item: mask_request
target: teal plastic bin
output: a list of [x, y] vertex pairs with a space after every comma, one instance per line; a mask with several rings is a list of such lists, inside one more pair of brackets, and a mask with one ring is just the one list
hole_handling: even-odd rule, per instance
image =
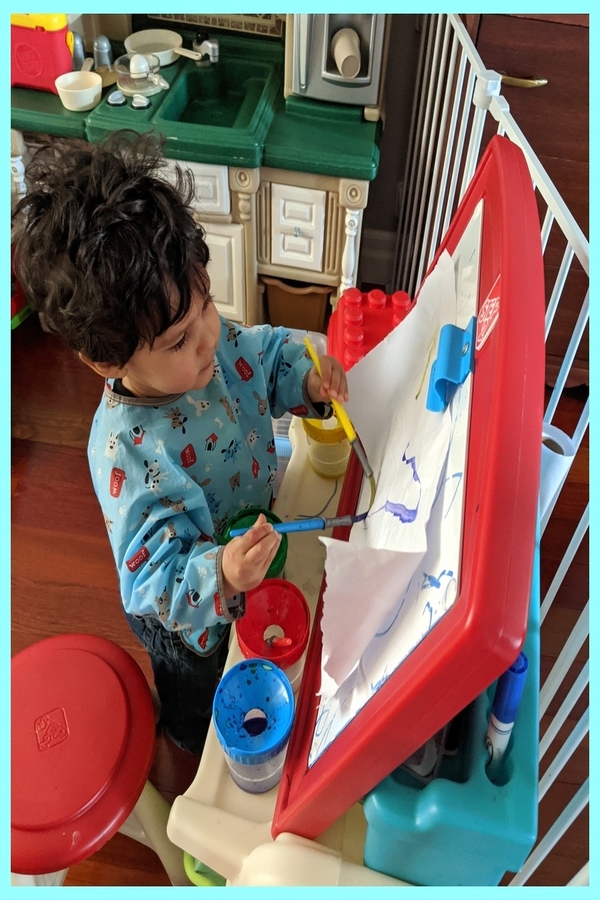
[[497, 886], [506, 872], [518, 872], [535, 843], [537, 830], [538, 764], [539, 632], [539, 567], [536, 553], [528, 632], [523, 650], [530, 662], [520, 706], [507, 751], [501, 763], [496, 782], [491, 783], [486, 771], [487, 755], [485, 736], [495, 688], [495, 683], [471, 704], [462, 717], [462, 732], [456, 755], [443, 758], [436, 778], [426, 785], [401, 768], [395, 770], [366, 796], [364, 806], [367, 828], [364, 852], [365, 866], [416, 885], [429, 886]]

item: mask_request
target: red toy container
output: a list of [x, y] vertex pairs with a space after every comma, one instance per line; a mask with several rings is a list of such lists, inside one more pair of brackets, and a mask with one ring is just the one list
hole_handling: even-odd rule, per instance
[[414, 304], [408, 294], [400, 290], [388, 296], [382, 290], [374, 289], [368, 292], [362, 292], [357, 288], [348, 288], [340, 297], [336, 308], [331, 315], [327, 333], [327, 351], [339, 360], [347, 371], [386, 336], [410, 311]]
[[60, 75], [73, 70], [72, 60], [73, 36], [68, 30], [66, 14], [11, 14], [11, 86], [30, 88], [57, 93], [54, 81]]
[[293, 583], [283, 579], [265, 579], [260, 585], [246, 594], [246, 614], [236, 622], [236, 631], [240, 649], [246, 658], [258, 657], [269, 660], [285, 671], [294, 691], [298, 690], [303, 666], [303, 657], [308, 641], [310, 622], [310, 611], [304, 595]]
[[142, 793], [153, 758], [155, 725], [153, 704], [147, 681], [140, 667], [127, 652], [110, 640], [93, 635], [73, 633], [53, 636], [25, 648], [11, 659], [11, 871], [23, 875], [38, 875], [59, 871], [83, 861], [102, 847], [127, 819]]

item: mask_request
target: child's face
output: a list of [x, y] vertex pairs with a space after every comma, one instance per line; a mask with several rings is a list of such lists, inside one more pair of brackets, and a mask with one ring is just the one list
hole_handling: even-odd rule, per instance
[[213, 375], [214, 356], [220, 337], [220, 317], [206, 287], [206, 291], [195, 290], [190, 308], [185, 318], [173, 325], [156, 339], [152, 347], [145, 343], [134, 353], [124, 368], [122, 377], [124, 386], [137, 396], [146, 397], [156, 397], [201, 389], [207, 386]]

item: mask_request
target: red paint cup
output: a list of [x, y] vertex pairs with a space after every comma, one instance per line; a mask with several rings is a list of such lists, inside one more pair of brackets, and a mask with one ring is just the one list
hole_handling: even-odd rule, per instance
[[295, 692], [299, 688], [310, 627], [310, 611], [304, 595], [294, 584], [284, 579], [265, 579], [258, 587], [246, 593], [246, 611], [244, 617], [236, 622], [236, 632], [240, 648], [245, 658], [261, 658], [273, 662], [285, 672]]

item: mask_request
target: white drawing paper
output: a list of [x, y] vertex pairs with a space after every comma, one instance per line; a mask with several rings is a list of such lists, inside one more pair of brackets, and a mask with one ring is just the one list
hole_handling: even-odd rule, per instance
[[[347, 408], [376, 476], [377, 492], [366, 523], [353, 526], [349, 542], [321, 538], [326, 547], [326, 586], [323, 599], [321, 681], [319, 708], [308, 763], [312, 764], [452, 605], [457, 597], [471, 385], [471, 376], [459, 387], [445, 412], [434, 413], [426, 409], [429, 374], [436, 354], [440, 329], [449, 322], [464, 329], [477, 310], [478, 264], [481, 228], [481, 203], [453, 256], [445, 252], [421, 287], [416, 305], [407, 318], [349, 372], [350, 399]], [[369, 492], [364, 487], [358, 511], [368, 502]]]

